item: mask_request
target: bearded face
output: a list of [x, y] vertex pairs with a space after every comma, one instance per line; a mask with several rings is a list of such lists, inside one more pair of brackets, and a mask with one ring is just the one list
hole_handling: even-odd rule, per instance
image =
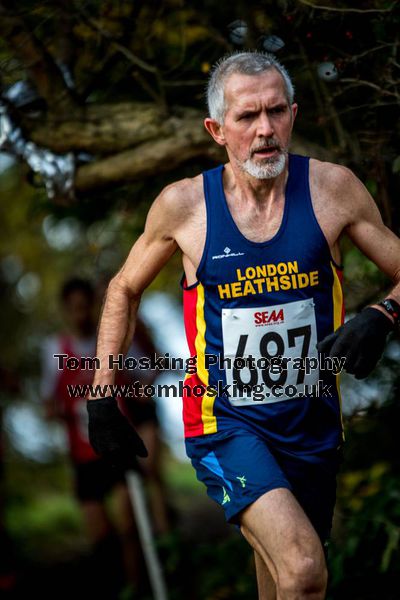
[[283, 79], [279, 72], [272, 68], [259, 75], [254, 76], [238, 74], [231, 75], [225, 84], [225, 115], [221, 131], [224, 137], [225, 145], [231, 162], [236, 164], [242, 172], [257, 179], [269, 179], [278, 177], [283, 171], [285, 167], [294, 119], [297, 109], [297, 105], [289, 104]]

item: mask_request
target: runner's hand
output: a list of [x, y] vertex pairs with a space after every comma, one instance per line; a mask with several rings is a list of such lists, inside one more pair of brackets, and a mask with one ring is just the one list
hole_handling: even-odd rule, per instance
[[125, 469], [133, 468], [136, 463], [136, 456], [144, 457], [148, 456], [147, 450], [142, 440], [136, 431], [119, 409], [117, 401], [113, 396], [87, 401], [87, 408], [89, 416], [89, 422], [88, 426], [89, 440], [95, 452], [107, 460], [113, 465]]
[[325, 338], [317, 344], [318, 351], [330, 357], [346, 358], [344, 369], [358, 379], [366, 378], [374, 368], [381, 357], [385, 346], [387, 336], [394, 326], [392, 321], [379, 310], [372, 307], [367, 307], [334, 332]]

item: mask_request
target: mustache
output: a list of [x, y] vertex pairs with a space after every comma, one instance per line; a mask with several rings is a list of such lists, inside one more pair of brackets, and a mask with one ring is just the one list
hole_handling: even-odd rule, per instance
[[270, 150], [275, 149], [279, 151], [281, 148], [280, 144], [275, 140], [271, 139], [271, 140], [261, 143], [257, 146], [252, 149], [251, 151], [251, 155], [252, 155], [256, 152], [262, 150]]

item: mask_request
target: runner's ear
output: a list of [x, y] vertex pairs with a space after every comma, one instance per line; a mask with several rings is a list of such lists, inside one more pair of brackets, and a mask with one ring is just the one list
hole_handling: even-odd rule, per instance
[[222, 127], [220, 123], [214, 119], [208, 117], [204, 119], [204, 126], [208, 132], [218, 144], [224, 146], [226, 143], [225, 138]]

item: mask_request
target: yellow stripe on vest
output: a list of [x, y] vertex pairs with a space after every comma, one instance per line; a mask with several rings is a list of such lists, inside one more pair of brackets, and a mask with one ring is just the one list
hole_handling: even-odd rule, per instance
[[[204, 385], [208, 387], [209, 381], [209, 374], [205, 366], [205, 358], [206, 342], [205, 338], [206, 324], [204, 317], [204, 287], [199, 283], [197, 291], [196, 320], [196, 325], [197, 333], [195, 342], [195, 346], [197, 355], [197, 372], [198, 376]], [[217, 431], [217, 423], [216, 418], [213, 413], [213, 408], [215, 395], [208, 395], [205, 393], [202, 399], [202, 418], [204, 429], [204, 434], [209, 434]]]
[[[333, 286], [333, 316], [334, 330], [336, 331], [342, 324], [343, 299], [343, 295], [342, 286], [338, 275], [335, 266], [331, 263], [334, 281]], [[339, 401], [340, 411], [341, 424], [342, 428], [342, 438], [344, 442], [345, 440], [344, 427], [343, 423], [342, 406], [342, 400], [340, 386], [340, 374], [336, 374], [336, 384]]]

